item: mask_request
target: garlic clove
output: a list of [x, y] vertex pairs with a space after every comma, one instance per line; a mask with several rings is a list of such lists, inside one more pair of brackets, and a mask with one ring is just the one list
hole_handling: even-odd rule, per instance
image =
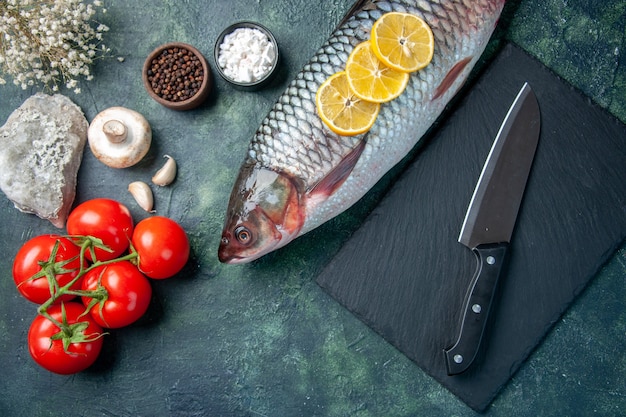
[[177, 170], [177, 166], [176, 161], [172, 157], [168, 155], [163, 155], [167, 160], [161, 169], [158, 170], [152, 178], [152, 182], [156, 185], [161, 186], [165, 186], [171, 184], [174, 180], [176, 176]]
[[129, 184], [128, 190], [141, 208], [148, 212], [154, 212], [153, 208], [154, 200], [152, 191], [150, 187], [144, 182], [140, 181], [136, 181]]

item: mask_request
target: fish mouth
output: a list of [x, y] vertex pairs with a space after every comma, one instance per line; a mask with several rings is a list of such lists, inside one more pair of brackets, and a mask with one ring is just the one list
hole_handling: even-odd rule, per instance
[[266, 254], [276, 249], [280, 246], [280, 238], [275, 242], [263, 250], [255, 251], [241, 251], [241, 248], [230, 246], [228, 238], [223, 238], [224, 239], [220, 244], [218, 251], [218, 258], [221, 263], [228, 264], [241, 264], [250, 262], [260, 258]]
[[235, 264], [242, 263], [245, 258], [229, 252], [227, 244], [220, 244], [218, 251], [218, 258], [221, 263], [230, 264]]
[[218, 258], [221, 263], [228, 264], [239, 264], [244, 263], [244, 258], [236, 256], [232, 256], [226, 257], [224, 256], [220, 253], [218, 253]]
[[220, 246], [218, 253], [218, 258], [221, 263], [232, 265], [239, 264], [247, 263], [255, 260], [259, 258], [266, 253], [261, 253], [257, 255], [249, 256], [241, 256], [233, 254], [225, 253]]
[[265, 255], [278, 249], [284, 246], [296, 237], [297, 233], [289, 234], [276, 230], [274, 235], [274, 239], [266, 243], [265, 247], [249, 250], [243, 250], [239, 247], [233, 246], [229, 239], [227, 234], [223, 237], [218, 249], [218, 258], [220, 262], [227, 264], [242, 264], [257, 260]]

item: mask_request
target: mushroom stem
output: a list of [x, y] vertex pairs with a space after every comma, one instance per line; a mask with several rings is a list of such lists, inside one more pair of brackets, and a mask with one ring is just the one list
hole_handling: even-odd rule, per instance
[[112, 119], [105, 122], [102, 127], [102, 131], [110, 142], [115, 143], [120, 143], [126, 140], [127, 134], [127, 129], [125, 124], [121, 121]]

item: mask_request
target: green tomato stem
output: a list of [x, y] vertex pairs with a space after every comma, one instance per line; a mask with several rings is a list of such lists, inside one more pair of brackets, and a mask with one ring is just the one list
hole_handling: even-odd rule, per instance
[[59, 271], [68, 272], [61, 268], [70, 261], [64, 261], [54, 262], [56, 255], [56, 249], [58, 249], [59, 242], [58, 240], [51, 254], [50, 260], [42, 265], [42, 269], [45, 268], [45, 274], [51, 287], [51, 297], [38, 308], [38, 312], [63, 330], [63, 324], [55, 320], [47, 313], [47, 309], [64, 295], [73, 295], [83, 297], [88, 297], [101, 300], [108, 295], [103, 293], [100, 286], [95, 290], [72, 290], [71, 287], [79, 280], [93, 269], [123, 261], [132, 261], [138, 258], [137, 252], [131, 247], [131, 252], [126, 255], [113, 259], [105, 261], [96, 261], [86, 267], [87, 264], [85, 256], [86, 251], [93, 249], [94, 246], [110, 250], [99, 239], [88, 236], [80, 236], [81, 243], [79, 256], [80, 262], [80, 267], [78, 273], [72, 280], [62, 287], [58, 287], [58, 283], [56, 279], [56, 275]]

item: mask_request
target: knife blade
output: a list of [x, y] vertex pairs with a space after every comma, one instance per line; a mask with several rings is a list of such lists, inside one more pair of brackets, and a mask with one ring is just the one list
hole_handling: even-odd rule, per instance
[[459, 375], [468, 369], [476, 357], [482, 342], [497, 286], [511, 239], [536, 150], [540, 131], [540, 112], [536, 97], [530, 86], [526, 82], [522, 87], [507, 114], [494, 141], [477, 183], [462, 226], [458, 241], [473, 251], [477, 259], [477, 267], [464, 300], [460, 327], [455, 344], [451, 347], [444, 349], [445, 358], [448, 375]]

